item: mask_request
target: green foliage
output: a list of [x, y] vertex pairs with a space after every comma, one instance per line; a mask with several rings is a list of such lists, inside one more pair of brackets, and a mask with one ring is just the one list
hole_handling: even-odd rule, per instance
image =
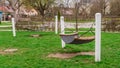
[[54, 2], [54, 0], [25, 0], [26, 3], [23, 4], [25, 4], [30, 7], [30, 6], [38, 11], [38, 14], [40, 14], [42, 18], [43, 19], [41, 19], [44, 24], [45, 16], [47, 13], [46, 11], [49, 9]]
[[24, 4], [28, 6], [30, 6], [37, 10], [42, 14], [44, 11], [45, 10], [47, 10], [52, 4], [53, 2], [54, 4], [54, 0], [27, 0], [23, 1], [26, 2]]

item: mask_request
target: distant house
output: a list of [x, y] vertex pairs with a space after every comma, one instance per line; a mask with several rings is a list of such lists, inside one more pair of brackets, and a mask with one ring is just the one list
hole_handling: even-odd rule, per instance
[[5, 21], [10, 20], [11, 14], [14, 12], [12, 8], [8, 6], [0, 6], [0, 11], [3, 12], [3, 13], [2, 17], [3, 15], [2, 20]]
[[[2, 21], [3, 19], [3, 21], [7, 21], [11, 19], [9, 18], [11, 14], [11, 17], [14, 12], [14, 10], [9, 6], [0, 6], [0, 11], [4, 12], [3, 13]], [[25, 16], [23, 15], [28, 16], [34, 16], [38, 15], [38, 12], [34, 9], [27, 9], [22, 6], [22, 8], [21, 6], [19, 10], [17, 10], [17, 14], [21, 15]]]
[[4, 12], [5, 13], [10, 13], [14, 12], [11, 7], [7, 6], [0, 6], [0, 11]]
[[25, 6], [21, 6], [23, 7], [20, 7], [19, 12], [19, 14], [24, 15], [30, 16], [34, 16], [38, 15], [38, 12], [34, 9], [33, 8], [29, 9], [25, 8]]
[[64, 16], [65, 15], [73, 15], [74, 14], [74, 10], [73, 12], [74, 8], [66, 8], [68, 7], [64, 8], [62, 11]]

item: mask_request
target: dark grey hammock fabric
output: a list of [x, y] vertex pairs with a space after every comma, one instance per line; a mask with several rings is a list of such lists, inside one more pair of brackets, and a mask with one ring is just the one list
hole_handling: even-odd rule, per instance
[[60, 36], [65, 43], [68, 44], [83, 44], [88, 43], [94, 40], [96, 38], [94, 36], [86, 37], [79, 37], [78, 33], [74, 33], [72, 34], [60, 34]]

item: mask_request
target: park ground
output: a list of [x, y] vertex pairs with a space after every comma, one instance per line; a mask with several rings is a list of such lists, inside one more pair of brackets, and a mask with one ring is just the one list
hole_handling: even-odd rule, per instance
[[[120, 60], [120, 38], [119, 33], [102, 33], [102, 45], [101, 50], [102, 48], [101, 57], [101, 62], [97, 63], [95, 63], [94, 58], [94, 56], [79, 55], [71, 58], [65, 59], [56, 58], [46, 57], [50, 54], [57, 53], [70, 53], [85, 52], [94, 51], [95, 46], [94, 43], [95, 43], [94, 41], [90, 43], [86, 44], [78, 45], [71, 44], [73, 45], [67, 44], [66, 46], [63, 50], [63, 48], [61, 48], [61, 41], [59, 35], [55, 35], [54, 32], [49, 32], [25, 31], [17, 31], [17, 36], [15, 37], [12, 36], [12, 32], [8, 31], [1, 31], [0, 34], [0, 51], [2, 51], [6, 49], [12, 48], [14, 49], [18, 49], [16, 52], [12, 53], [1, 53], [0, 56], [0, 68], [120, 68], [119, 62]], [[31, 37], [32, 34], [38, 34], [41, 36], [39, 37]]]

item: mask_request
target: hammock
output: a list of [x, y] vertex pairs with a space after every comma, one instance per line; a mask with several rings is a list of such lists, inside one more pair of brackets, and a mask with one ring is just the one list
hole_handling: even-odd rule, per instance
[[60, 34], [60, 36], [65, 43], [68, 44], [83, 44], [88, 43], [94, 40], [96, 38], [94, 36], [84, 37], [80, 37], [79, 38], [78, 33], [75, 33], [71, 34]]
[[92, 30], [94, 24], [92, 24], [92, 26], [88, 29], [90, 30], [88, 30], [82, 34], [81, 33], [80, 38], [78, 32], [71, 34], [60, 34], [61, 39], [67, 44], [83, 44], [91, 42], [94, 40], [95, 40], [95, 36], [84, 37], [82, 36], [90, 32], [94, 35], [95, 35], [93, 31]]

